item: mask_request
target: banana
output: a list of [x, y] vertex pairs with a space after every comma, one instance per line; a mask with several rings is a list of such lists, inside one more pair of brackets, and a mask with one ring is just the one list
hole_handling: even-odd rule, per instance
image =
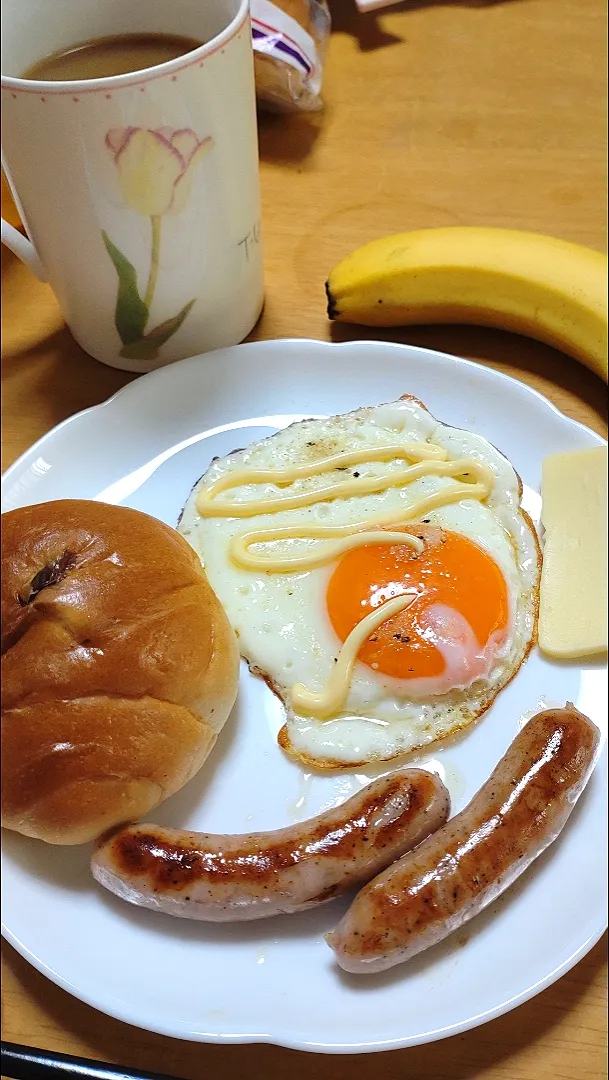
[[436, 323], [470, 323], [518, 332], [556, 347], [580, 361], [607, 382], [607, 256], [588, 248], [534, 232], [482, 227], [450, 227], [414, 231], [380, 238], [356, 250], [336, 266], [326, 283], [329, 319], [378, 327]]

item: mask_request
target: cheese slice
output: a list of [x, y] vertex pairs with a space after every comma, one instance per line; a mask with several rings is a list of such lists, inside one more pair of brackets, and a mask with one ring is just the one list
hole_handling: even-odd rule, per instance
[[549, 656], [559, 659], [572, 659], [599, 654], [607, 650], [607, 447], [595, 447], [588, 450], [560, 453], [545, 458], [542, 468], [542, 523], [544, 530], [544, 549], [540, 593], [538, 640], [540, 649]]

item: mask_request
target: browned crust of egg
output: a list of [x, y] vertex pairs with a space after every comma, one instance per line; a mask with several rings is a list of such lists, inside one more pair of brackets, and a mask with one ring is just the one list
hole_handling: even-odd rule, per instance
[[292, 758], [308, 768], [317, 769], [321, 771], [352, 771], [358, 768], [370, 765], [388, 763], [401, 758], [405, 759], [420, 750], [452, 737], [473, 723], [490, 706], [491, 701], [460, 724], [454, 726], [446, 735], [413, 747], [407, 751], [401, 751], [395, 754], [384, 757], [367, 758], [357, 761], [346, 762], [327, 758], [319, 758], [311, 757], [307, 753], [296, 749], [291, 742], [287, 725], [283, 725], [278, 734], [277, 741], [281, 748]]
[[399, 400], [406, 401], [410, 401], [414, 403], [420, 407], [425, 411], [429, 412], [428, 408], [419, 398], [414, 395], [407, 393], [400, 395]]
[[[490, 708], [497, 696], [513, 679], [528, 656], [536, 640], [536, 627], [537, 615], [535, 614], [535, 629], [520, 661], [502, 684], [496, 687], [476, 710], [472, 710], [468, 718], [459, 723], [454, 724], [446, 734], [426, 742], [417, 744], [408, 750], [384, 757], [366, 758], [352, 763], [325, 758], [318, 759], [310, 756], [306, 753], [296, 749], [291, 742], [287, 725], [283, 725], [278, 734], [277, 741], [281, 748], [293, 759], [308, 767], [323, 771], [332, 770], [350, 771], [368, 765], [394, 761], [398, 758], [406, 758], [417, 752], [443, 742], [469, 727], [483, 715]], [[276, 694], [276, 689], [271, 687]]]

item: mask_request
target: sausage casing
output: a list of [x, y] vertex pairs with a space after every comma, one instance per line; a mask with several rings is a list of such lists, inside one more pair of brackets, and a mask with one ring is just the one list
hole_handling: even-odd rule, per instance
[[176, 830], [149, 824], [135, 824], [98, 839], [90, 864], [95, 880], [128, 902], [180, 917], [211, 921], [241, 921], [301, 910], [333, 898], [349, 888], [362, 884], [446, 822], [451, 804], [447, 790], [437, 776], [419, 769], [401, 769], [375, 780], [340, 806], [311, 819], [273, 832], [238, 835], [214, 835]]
[[375, 973], [407, 960], [447, 937], [500, 895], [559, 835], [590, 775], [600, 736], [592, 722], [568, 703], [566, 708], [540, 712], [524, 726], [487, 782], [462, 812], [363, 888], [327, 940], [343, 970], [355, 973]]

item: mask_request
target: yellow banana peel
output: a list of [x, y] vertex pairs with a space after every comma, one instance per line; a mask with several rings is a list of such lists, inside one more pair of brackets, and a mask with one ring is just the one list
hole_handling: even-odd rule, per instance
[[332, 271], [326, 284], [329, 319], [377, 327], [438, 323], [477, 324], [516, 332], [542, 341], [571, 355], [607, 382], [607, 256], [588, 248], [534, 232], [482, 227], [451, 227], [420, 230], [388, 236], [364, 245], [345, 258]]

